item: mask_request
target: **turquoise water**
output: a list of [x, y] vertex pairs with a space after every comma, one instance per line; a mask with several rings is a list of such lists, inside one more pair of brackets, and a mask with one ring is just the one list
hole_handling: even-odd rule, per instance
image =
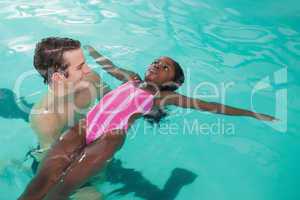
[[[0, 133], [0, 189], [1, 199], [6, 200], [16, 199], [33, 175], [30, 168], [31, 160], [24, 160], [26, 152], [37, 145], [37, 139], [10, 95], [12, 90], [18, 97], [23, 96], [28, 104], [36, 102], [46, 89], [39, 77], [34, 74], [32, 62], [34, 46], [41, 38], [51, 36], [64, 36], [78, 39], [84, 44], [89, 44], [94, 46], [118, 65], [138, 72], [142, 76], [146, 66], [155, 58], [161, 55], [169, 55], [178, 61], [183, 67], [186, 74], [186, 82], [179, 92], [186, 95], [217, 102], [224, 102], [229, 105], [247, 109], [253, 108], [257, 111], [277, 116], [281, 121], [271, 124], [248, 118], [224, 116], [169, 107], [170, 115], [161, 123], [160, 128], [151, 126], [140, 119], [130, 131], [125, 145], [116, 156], [117, 162], [111, 167], [109, 180], [98, 188], [108, 195], [107, 199], [171, 199], [184, 200], [188, 199], [217, 200], [251, 199], [260, 200], [299, 200], [300, 159], [299, 112], [300, 105], [297, 97], [300, 87], [300, 26], [300, 4], [297, 0], [274, 1], [266, 0], [255, 2], [248, 0], [238, 2], [231, 0], [203, 1], [195, 0], [168, 0], [162, 1], [122, 0], [106, 0], [38, 1], [28, 2], [19, 0], [13, 1], [1, 0], [0, 5], [0, 64], [2, 72], [0, 76]], [[92, 59], [87, 57], [89, 63], [113, 89], [120, 83], [99, 69]], [[110, 193], [120, 188], [121, 193]]]

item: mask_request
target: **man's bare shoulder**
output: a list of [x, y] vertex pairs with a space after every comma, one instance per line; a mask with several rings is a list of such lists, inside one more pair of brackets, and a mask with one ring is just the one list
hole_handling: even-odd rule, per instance
[[63, 128], [62, 125], [61, 120], [59, 115], [55, 113], [40, 109], [33, 109], [30, 115], [30, 123], [32, 128], [35, 132], [39, 134], [46, 135], [53, 134]]

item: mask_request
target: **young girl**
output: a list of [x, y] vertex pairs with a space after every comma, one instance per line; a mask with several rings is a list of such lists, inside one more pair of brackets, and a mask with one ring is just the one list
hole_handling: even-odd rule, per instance
[[42, 199], [67, 199], [72, 192], [83, 184], [92, 176], [99, 172], [112, 157], [117, 150], [120, 149], [125, 139], [126, 132], [137, 117], [143, 116], [156, 120], [160, 118], [163, 113], [158, 111], [164, 106], [171, 105], [202, 110], [217, 113], [229, 115], [250, 116], [258, 119], [272, 121], [273, 117], [216, 103], [212, 103], [184, 96], [175, 92], [176, 89], [184, 83], [184, 75], [179, 63], [168, 57], [161, 57], [150, 64], [143, 81], [136, 73], [115, 66], [112, 62], [105, 58], [94, 49], [88, 46], [89, 53], [108, 73], [125, 83], [105, 95], [101, 100], [87, 115], [86, 119], [64, 133], [52, 147], [41, 165], [36, 176], [31, 181], [24, 192], [19, 199], [37, 200]]

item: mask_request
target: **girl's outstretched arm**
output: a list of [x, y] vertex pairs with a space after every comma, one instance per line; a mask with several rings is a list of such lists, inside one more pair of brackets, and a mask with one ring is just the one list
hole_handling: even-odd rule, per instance
[[185, 108], [189, 108], [207, 111], [214, 113], [222, 114], [226, 115], [245, 116], [253, 117], [260, 120], [271, 121], [275, 120], [275, 118], [271, 116], [259, 113], [256, 113], [251, 111], [228, 106], [218, 103], [213, 102], [209, 102], [184, 96], [175, 92], [167, 91], [162, 91], [160, 97], [155, 100], [155, 105], [158, 106], [170, 105], [174, 105]]
[[92, 46], [86, 45], [85, 47], [88, 51], [90, 56], [94, 58], [98, 64], [102, 66], [102, 68], [106, 71], [111, 75], [120, 80], [124, 82], [126, 82], [130, 80], [141, 80], [141, 79], [137, 73], [121, 68], [117, 67], [114, 63], [107, 58], [102, 55], [93, 48]]

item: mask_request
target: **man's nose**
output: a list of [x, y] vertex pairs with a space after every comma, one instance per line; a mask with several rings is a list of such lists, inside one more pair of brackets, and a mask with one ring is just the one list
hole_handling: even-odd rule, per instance
[[84, 74], [87, 74], [91, 72], [91, 70], [89, 66], [88, 65], [84, 65], [84, 67], [82, 69]]

